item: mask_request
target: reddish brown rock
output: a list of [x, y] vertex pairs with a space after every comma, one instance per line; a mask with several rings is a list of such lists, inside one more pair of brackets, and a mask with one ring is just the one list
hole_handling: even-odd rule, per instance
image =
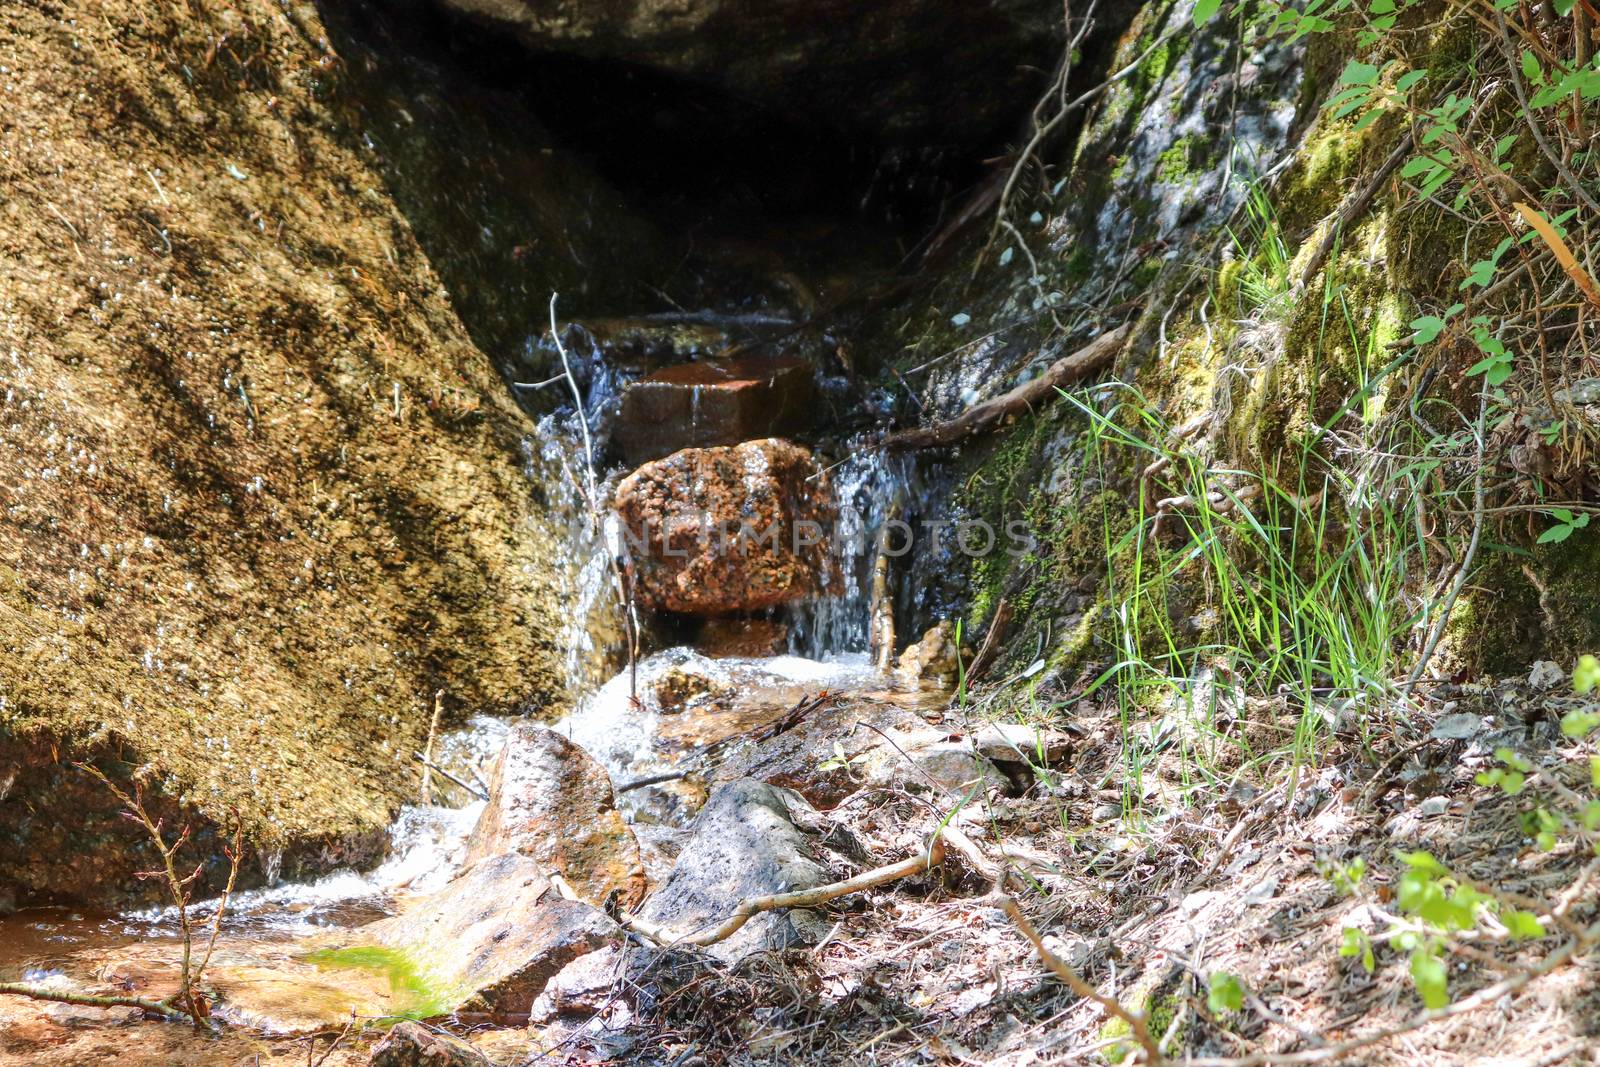
[[428, 1008], [452, 1010], [463, 1007], [507, 1014], [526, 1012], [550, 979], [574, 960], [611, 942], [620, 933], [614, 922], [597, 908], [563, 897], [544, 874], [538, 862], [523, 853], [511, 852], [492, 857], [464, 871], [440, 890], [411, 902], [404, 913], [375, 922], [344, 935], [347, 950], [373, 946], [387, 949], [425, 975], [437, 1002]]
[[618, 485], [615, 508], [625, 529], [636, 573], [636, 594], [642, 606], [704, 617], [757, 611], [806, 598], [822, 589], [827, 553], [825, 538], [833, 522], [834, 508], [829, 482], [809, 451], [784, 440], [765, 439], [728, 447], [684, 450], [639, 468]]
[[626, 907], [640, 900], [645, 890], [644, 872], [634, 835], [615, 806], [611, 782], [605, 769], [573, 742], [538, 724], [522, 723], [512, 729], [491, 776], [490, 800], [468, 841], [466, 867], [513, 851], [532, 857], [546, 872], [559, 872], [582, 899], [599, 904], [614, 890]]
[[792, 435], [808, 427], [815, 400], [812, 366], [803, 360], [790, 357], [754, 357], [686, 363], [666, 367], [629, 385], [624, 393], [615, 436], [630, 466], [665, 457], [681, 449], [731, 445], [758, 438]]

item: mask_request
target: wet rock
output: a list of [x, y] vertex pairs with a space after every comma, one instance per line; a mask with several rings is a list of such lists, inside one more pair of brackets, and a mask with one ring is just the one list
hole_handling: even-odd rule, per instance
[[444, 0], [449, 8], [517, 37], [532, 50], [627, 64], [712, 89], [800, 124], [907, 144], [964, 145], [983, 140], [1014, 120], [1017, 100], [1034, 100], [1059, 47], [1061, 9], [1041, 0], [988, 0], [956, 5], [933, 0], [625, 0], [610, 3], [558, 4], [543, 0]]
[[533, 1004], [530, 1014], [530, 1022], [536, 1025], [545, 1024], [559, 1017], [589, 1018], [604, 1010], [612, 1000], [616, 984], [625, 974], [622, 950], [615, 946], [608, 946], [578, 958], [561, 970], [549, 983]]
[[[634, 827], [648, 883], [653, 888], [665, 882], [690, 835], [689, 831], [677, 827], [648, 822], [638, 822]], [[702, 790], [696, 809], [704, 805], [705, 795]]]
[[726, 698], [731, 692], [730, 687], [722, 682], [680, 667], [671, 667], [651, 687], [651, 695], [659, 709], [665, 713], [678, 713], [712, 701]]
[[628, 908], [641, 898], [645, 889], [644, 872], [635, 838], [616, 807], [609, 774], [581, 748], [543, 725], [521, 722], [511, 730], [490, 778], [490, 799], [469, 839], [464, 864], [468, 867], [504, 853], [515, 852], [531, 857], [545, 872], [559, 871], [582, 899], [600, 904], [615, 890]]
[[899, 657], [895, 672], [898, 680], [907, 685], [927, 684], [942, 685], [952, 684], [958, 676], [960, 650], [956, 643], [954, 625], [948, 621], [943, 621], [926, 632], [922, 638], [905, 649]]
[[760, 438], [793, 436], [809, 427], [815, 405], [814, 370], [805, 360], [789, 357], [754, 357], [676, 364], [631, 383], [624, 392], [614, 436], [628, 464], [634, 466], [665, 457], [681, 449], [729, 445]]
[[648, 608], [705, 616], [757, 611], [810, 597], [822, 588], [826, 562], [825, 536], [835, 513], [829, 482], [808, 450], [780, 439], [765, 439], [728, 447], [682, 450], [663, 460], [646, 464], [623, 480], [617, 489], [615, 508], [623, 524], [636, 568], [636, 590], [639, 601]]
[[780, 654], [786, 650], [789, 636], [789, 628], [779, 621], [766, 619], [713, 618], [704, 620], [696, 634], [695, 649], [704, 655], [713, 658], [763, 658]]
[[930, 731], [916, 714], [893, 705], [837, 704], [820, 709], [796, 727], [755, 745], [735, 747], [718, 766], [716, 782], [727, 782], [742, 778], [757, 779], [798, 793], [818, 809], [830, 809], [859, 789], [893, 783], [898, 775], [913, 773], [910, 763], [888, 741], [905, 748]]
[[[797, 793], [745, 778], [716, 787], [701, 812], [667, 882], [645, 903], [640, 915], [678, 934], [719, 925], [744, 898], [813, 887], [831, 881], [827, 863], [830, 847], [823, 842], [830, 825]], [[827, 927], [814, 912], [797, 909], [786, 912], [761, 914], [728, 939], [707, 949], [713, 955], [730, 963], [756, 952], [780, 949], [820, 937]]]
[[619, 932], [614, 922], [597, 908], [561, 897], [535, 860], [519, 851], [493, 857], [471, 867], [442, 889], [411, 902], [403, 914], [359, 928], [356, 946], [377, 945], [412, 963], [425, 977], [435, 999], [429, 1006], [445, 1011], [463, 1007], [508, 1014], [526, 1012], [550, 979], [573, 960], [610, 942]]
[[445, 1034], [438, 1033], [414, 1022], [405, 1021], [396, 1024], [382, 1042], [374, 1048], [369, 1062], [372, 1067], [492, 1067], [491, 1062], [469, 1044]]

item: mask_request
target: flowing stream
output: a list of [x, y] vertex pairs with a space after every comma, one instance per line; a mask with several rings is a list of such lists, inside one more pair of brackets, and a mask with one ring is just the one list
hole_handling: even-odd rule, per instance
[[[559, 571], [568, 607], [565, 637], [572, 708], [551, 725], [601, 761], [618, 786], [674, 768], [691, 767], [699, 748], [767, 722], [818, 691], [866, 691], [882, 683], [868, 656], [874, 561], [883, 525], [907, 508], [907, 472], [899, 463], [845, 441], [845, 459], [828, 472], [840, 505], [830, 594], [791, 609], [780, 620], [789, 630], [787, 653], [758, 658], [714, 658], [692, 647], [675, 646], [648, 653], [633, 667], [618, 662], [623, 633], [622, 616], [605, 542], [590, 518], [583, 468], [586, 454], [575, 404], [567, 402], [539, 419], [524, 448], [529, 479], [564, 526], [569, 551]], [[289, 970], [279, 1002], [294, 1006], [281, 1012], [220, 1007], [221, 1015], [272, 1031], [295, 1032], [320, 1014], [336, 1019], [346, 1007], [302, 1003], [291, 976], [305, 940], [335, 930], [355, 928], [404, 909], [409, 898], [443, 886], [460, 867], [465, 841], [485, 804], [469, 791], [435, 776], [436, 805], [405, 805], [390, 828], [386, 858], [371, 871], [338, 870], [310, 882], [278, 882], [274, 856], [261, 860], [269, 885], [235, 894], [225, 912], [219, 961], [247, 959], [249, 968]], [[66, 908], [31, 908], [0, 918], [0, 977], [73, 991], [104, 985], [107, 976], [135, 984], [138, 975], [169, 972], [180, 946], [176, 912], [170, 907], [114, 915]], [[595, 453], [603, 450], [622, 390], [635, 372], [610, 364], [591, 333], [574, 325], [563, 332], [573, 376], [541, 386], [578, 394]], [[441, 738], [435, 750], [440, 768], [481, 792], [510, 722], [478, 715]], [[632, 819], [682, 825], [694, 812], [668, 785], [620, 792], [619, 803]], [[216, 902], [198, 902], [190, 912], [200, 923], [211, 919]], [[554, 355], [547, 337], [529, 341], [530, 352], [543, 345], [547, 364]]]

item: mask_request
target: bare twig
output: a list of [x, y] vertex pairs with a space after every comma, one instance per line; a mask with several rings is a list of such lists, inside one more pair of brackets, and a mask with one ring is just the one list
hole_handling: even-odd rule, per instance
[[482, 791], [452, 773], [432, 762], [421, 752], [413, 752], [413, 758], [439, 774], [477, 798], [483, 800], [489, 799], [487, 793]]
[[434, 695], [432, 719], [421, 759], [423, 766], [420, 800], [423, 805], [432, 805], [432, 788], [433, 750], [441, 719], [443, 689], [438, 689]]
[[1150, 1031], [1142, 1013], [1129, 1010], [1113, 998], [1104, 996], [1084, 979], [1069, 965], [1046, 946], [1039, 932], [1023, 913], [1012, 897], [1002, 897], [999, 902], [1000, 908], [1029, 941], [1046, 966], [1077, 995], [1095, 1003], [1109, 1015], [1127, 1024], [1134, 1039], [1144, 1051], [1147, 1063], [1158, 1064], [1165, 1062], [1157, 1041]]
[[33, 1000], [103, 1008], [127, 1007], [140, 1009], [173, 1020], [188, 1020], [186, 1013], [168, 1004], [135, 997], [109, 996], [95, 996], [55, 990], [20, 983], [0, 982], [0, 994], [20, 996]]

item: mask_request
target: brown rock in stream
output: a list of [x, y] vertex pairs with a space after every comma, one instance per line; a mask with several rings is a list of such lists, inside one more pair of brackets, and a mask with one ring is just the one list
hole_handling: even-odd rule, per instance
[[516, 852], [496, 856], [474, 865], [438, 891], [409, 903], [404, 914], [374, 922], [351, 933], [347, 950], [375, 945], [412, 964], [426, 979], [435, 999], [426, 1010], [449, 1011], [464, 1007], [507, 1015], [526, 1012], [550, 979], [572, 961], [610, 942], [620, 931], [600, 909], [562, 896], [532, 857]]
[[580, 747], [546, 727], [533, 723], [520, 723], [513, 727], [491, 774], [490, 799], [467, 843], [466, 868], [502, 854], [516, 852], [534, 858], [546, 872], [559, 872], [582, 899], [599, 904], [616, 890], [624, 907], [631, 907], [645, 893], [644, 871], [635, 837], [616, 807], [608, 773]]
[[803, 360], [790, 357], [753, 357], [675, 364], [630, 384], [624, 392], [615, 435], [630, 466], [669, 456], [680, 449], [730, 445], [759, 438], [794, 435], [811, 424], [815, 398], [812, 366]]
[[648, 608], [705, 616], [757, 611], [806, 598], [822, 589], [827, 553], [825, 538], [835, 516], [830, 482], [808, 450], [784, 440], [765, 439], [728, 447], [683, 450], [637, 469], [618, 485], [615, 508], [624, 526], [636, 569], [638, 600]]

